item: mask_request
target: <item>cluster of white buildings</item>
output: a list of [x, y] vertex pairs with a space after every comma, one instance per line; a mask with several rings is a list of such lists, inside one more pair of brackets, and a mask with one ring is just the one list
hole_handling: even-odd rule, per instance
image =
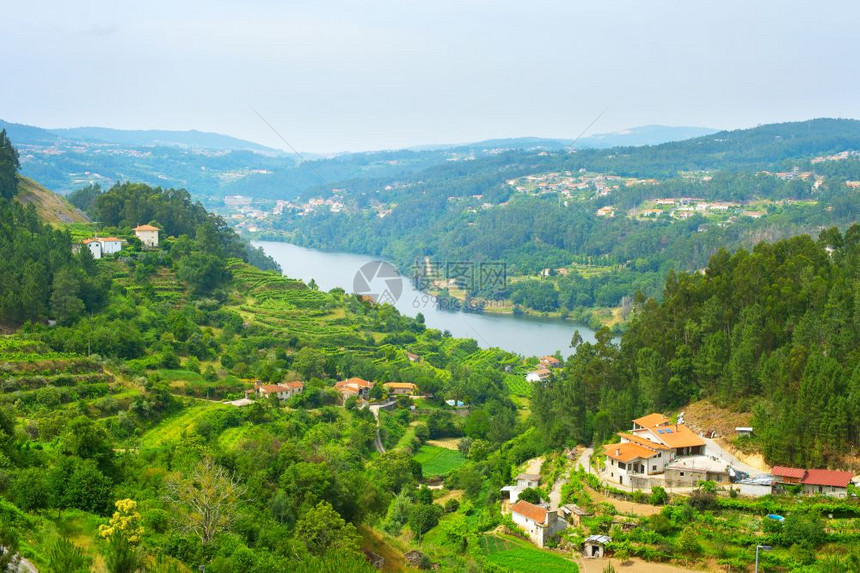
[[[83, 240], [82, 244], [88, 248], [95, 259], [100, 259], [104, 256], [115, 254], [121, 252], [125, 240], [115, 237], [96, 237]], [[141, 225], [133, 229], [135, 235], [146, 248], [157, 248], [159, 244], [159, 228], [151, 225]]]

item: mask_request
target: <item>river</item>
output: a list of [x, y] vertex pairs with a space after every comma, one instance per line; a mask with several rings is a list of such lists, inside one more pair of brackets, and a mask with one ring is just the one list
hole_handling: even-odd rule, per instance
[[[424, 316], [426, 326], [451, 332], [455, 337], [474, 338], [482, 348], [497, 347], [526, 356], [540, 356], [560, 351], [566, 358], [571, 352], [570, 341], [574, 331], [578, 329], [584, 341], [594, 341], [594, 332], [585, 325], [563, 320], [523, 316], [470, 313], [439, 308], [432, 297], [416, 289], [407, 277], [385, 279], [379, 273], [369, 285], [371, 289], [394, 283], [393, 292], [402, 289], [394, 304], [403, 315], [416, 316], [420, 311]], [[369, 271], [384, 269], [371, 264], [379, 260], [370, 256], [319, 251], [281, 242], [253, 241], [252, 245], [260, 247], [280, 265], [285, 276], [309, 282], [312, 278], [321, 289], [327, 291], [337, 287], [349, 292], [356, 292], [355, 283], [356, 274], [363, 270], [367, 276]]]

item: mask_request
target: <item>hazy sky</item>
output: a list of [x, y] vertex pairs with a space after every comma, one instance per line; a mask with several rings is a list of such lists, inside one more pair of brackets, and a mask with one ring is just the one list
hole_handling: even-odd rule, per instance
[[860, 5], [856, 0], [801, 2], [796, 1], [524, 0], [311, 0], [150, 0], [132, 3], [115, 0], [12, 0], [3, 3], [0, 45], [0, 119], [46, 127], [100, 126], [141, 129], [196, 129], [224, 133], [281, 148], [285, 147], [251, 109], [256, 108], [295, 148], [312, 151], [362, 150], [516, 136], [574, 137], [605, 109], [609, 108], [590, 134], [649, 124], [686, 125], [728, 128], [824, 116], [860, 117], [860, 63], [857, 40]]

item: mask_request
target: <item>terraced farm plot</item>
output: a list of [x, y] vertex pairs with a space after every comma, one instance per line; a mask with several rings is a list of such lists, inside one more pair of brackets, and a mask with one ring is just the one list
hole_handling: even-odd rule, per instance
[[516, 396], [527, 397], [531, 397], [533, 390], [533, 385], [522, 376], [516, 375], [505, 375], [505, 381], [511, 393]]
[[484, 535], [480, 541], [480, 547], [490, 562], [516, 572], [530, 573], [539, 571], [543, 573], [578, 573], [578, 567], [575, 563], [548, 551], [541, 551], [527, 542], [510, 536]]
[[80, 400], [106, 396], [114, 390], [112, 386], [113, 377], [104, 370], [100, 362], [78, 354], [51, 351], [41, 342], [17, 336], [2, 336], [0, 342], [0, 403], [20, 403], [24, 409], [43, 407], [54, 408]]
[[250, 387], [234, 376], [229, 376], [223, 379], [212, 381], [208, 381], [199, 373], [187, 370], [170, 370], [162, 369], [158, 371], [162, 379], [167, 382], [174, 393], [183, 394], [196, 397], [218, 400], [225, 398], [229, 394], [239, 394]]
[[157, 425], [149, 430], [141, 437], [140, 446], [144, 448], [150, 448], [157, 447], [176, 440], [180, 438], [184, 432], [192, 427], [198, 417], [210, 410], [220, 408], [224, 409], [233, 408], [232, 406], [215, 403], [204, 403], [200, 402], [173, 416], [167, 418]]
[[242, 290], [247, 293], [247, 299], [238, 309], [248, 320], [273, 331], [298, 337], [304, 345], [309, 345], [326, 352], [344, 349], [368, 351], [368, 341], [366, 335], [360, 331], [361, 317], [356, 316], [345, 322], [343, 309], [338, 307], [338, 300], [335, 295], [310, 289], [303, 282], [287, 278], [273, 272], [262, 271], [232, 260], [229, 265], [234, 278], [243, 284]]
[[421, 464], [424, 477], [430, 477], [445, 476], [462, 466], [467, 461], [459, 451], [435, 446], [423, 445], [414, 456], [414, 459]]

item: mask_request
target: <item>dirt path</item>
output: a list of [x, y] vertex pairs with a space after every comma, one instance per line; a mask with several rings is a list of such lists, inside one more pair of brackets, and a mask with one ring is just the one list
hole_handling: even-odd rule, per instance
[[552, 489], [549, 494], [549, 501], [551, 510], [557, 510], [561, 503], [561, 490], [563, 486], [567, 483], [567, 477], [560, 477], [554, 484]]
[[38, 573], [38, 570], [34, 564], [27, 559], [21, 558], [18, 569], [20, 573]]
[[539, 475], [544, 461], [544, 457], [539, 457], [531, 459], [527, 462], [527, 466], [525, 472], [526, 473]]
[[394, 403], [394, 400], [386, 403], [368, 406], [376, 421], [376, 427], [374, 444], [377, 450], [380, 454], [385, 453], [386, 451], [381, 441], [380, 431], [379, 412], [380, 408], [389, 406]]
[[652, 562], [647, 562], [636, 558], [632, 558], [622, 563], [622, 562], [616, 559], [585, 559], [580, 557], [577, 561], [581, 573], [602, 573], [605, 567], [611, 562], [613, 566], [618, 573], [684, 573], [698, 570], [662, 563]]
[[594, 452], [593, 448], [585, 448], [580, 456], [578, 461], [578, 465], [584, 469], [588, 473], [592, 473], [591, 463], [591, 457]]

